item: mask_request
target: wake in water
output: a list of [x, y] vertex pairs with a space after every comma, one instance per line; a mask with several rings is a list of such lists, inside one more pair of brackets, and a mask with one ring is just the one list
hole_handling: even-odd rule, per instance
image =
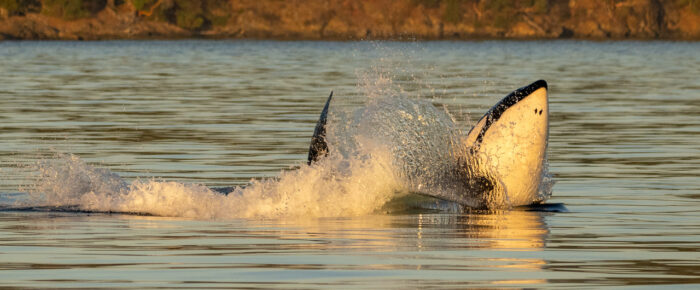
[[[231, 188], [226, 195], [199, 184], [190, 184], [168, 181], [144, 180], [127, 181], [107, 169], [94, 167], [87, 164], [77, 156], [69, 154], [59, 154], [54, 158], [37, 162], [32, 170], [35, 174], [33, 183], [25, 189], [32, 198], [15, 206], [22, 207], [38, 207], [80, 211], [129, 213], [209, 219], [344, 216], [364, 215], [377, 212], [390, 200], [407, 194], [412, 187], [429, 187], [449, 165], [445, 162], [450, 156], [458, 136], [454, 123], [446, 112], [437, 110], [431, 103], [395, 97], [370, 99], [361, 109], [334, 112], [329, 123], [328, 133], [330, 156], [292, 171], [282, 171], [276, 178], [253, 180], [247, 186]], [[431, 176], [417, 172], [436, 173]], [[412, 160], [408, 164], [400, 160]]]
[[[543, 151], [528, 161], [529, 148], [541, 148], [542, 136], [546, 140], [546, 132], [527, 131], [524, 137], [513, 132], [514, 122], [497, 123], [496, 113], [504, 119], [528, 115], [524, 122], [541, 118], [542, 109], [524, 112], [509, 113], [524, 96], [514, 102], [506, 103], [515, 92], [491, 109], [467, 137], [446, 109], [436, 107], [430, 102], [406, 98], [380, 81], [389, 79], [379, 77], [380, 89], [367, 85], [361, 86], [368, 89], [364, 105], [354, 109], [343, 106], [333, 106], [328, 116], [324, 141], [329, 154], [308, 165], [304, 164], [294, 171], [283, 171], [275, 178], [252, 180], [246, 187], [236, 187], [223, 194], [200, 184], [190, 184], [168, 181], [144, 180], [127, 181], [107, 169], [92, 167], [73, 154], [60, 154], [53, 159], [38, 161], [32, 170], [35, 174], [34, 182], [26, 188], [30, 199], [15, 202], [14, 207], [69, 209], [78, 211], [130, 213], [205, 219], [302, 217], [342, 216], [365, 215], [379, 211], [391, 200], [413, 200], [404, 196], [415, 193], [449, 202], [444, 208], [506, 208], [545, 201], [551, 193], [551, 184]], [[504, 143], [486, 141], [493, 138]]]
[[[389, 200], [402, 200], [402, 196], [412, 192], [427, 192], [434, 196], [449, 200], [465, 185], [452, 174], [456, 162], [463, 154], [463, 136], [454, 120], [446, 110], [437, 108], [429, 102], [398, 97], [374, 97], [357, 110], [333, 110], [327, 127], [328, 157], [322, 158], [310, 165], [301, 165], [297, 170], [281, 172], [276, 178], [253, 180], [248, 186], [231, 188], [229, 194], [222, 194], [203, 185], [167, 181], [145, 180], [127, 181], [107, 169], [92, 167], [73, 154], [59, 154], [53, 159], [39, 161], [34, 165], [35, 181], [27, 189], [31, 198], [15, 206], [67, 209], [79, 211], [131, 213], [204, 219], [298, 217], [343, 216], [363, 215], [378, 212]], [[473, 203], [477, 208], [482, 198], [475, 195]], [[499, 201], [496, 207], [509, 207], [506, 201]], [[449, 208], [460, 207], [456, 204], [447, 204]]]
[[75, 155], [61, 154], [55, 159], [41, 161], [36, 164], [37, 176], [34, 184], [28, 188], [30, 199], [14, 205], [14, 207], [50, 207], [75, 209], [79, 211], [131, 213], [204, 219], [296, 217], [341, 216], [363, 215], [374, 212], [390, 199], [400, 186], [385, 155], [375, 154], [348, 159], [327, 159], [311, 166], [304, 166], [294, 171], [283, 171], [275, 179], [254, 180], [248, 186], [235, 188], [226, 196], [203, 185], [151, 180], [137, 180], [130, 183], [106, 169], [96, 168], [87, 164]]

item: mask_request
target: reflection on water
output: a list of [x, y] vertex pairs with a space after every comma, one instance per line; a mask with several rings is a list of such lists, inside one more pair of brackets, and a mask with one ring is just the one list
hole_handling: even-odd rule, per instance
[[[520, 285], [545, 282], [529, 277], [526, 273], [542, 269], [547, 262], [528, 251], [542, 251], [548, 231], [543, 221], [543, 213], [513, 211], [464, 215], [421, 214], [404, 216], [384, 215], [337, 219], [206, 222], [157, 217], [113, 216], [55, 213], [4, 213], [0, 218], [4, 235], [0, 240], [4, 252], [0, 275], [5, 283], [20, 286], [48, 286], [57, 281], [68, 287], [89, 287], [93, 285], [112, 287], [143, 287], [156, 283], [167, 283], [173, 286], [207, 287], [222, 283], [258, 285], [300, 283], [309, 278], [311, 283], [358, 286], [380, 282], [387, 286], [416, 279], [437, 282], [443, 280], [449, 285], [493, 283], [508, 285]], [[500, 269], [524, 273], [504, 277]], [[373, 280], [381, 276], [388, 277], [385, 281]]]
[[209, 221], [160, 217], [54, 212], [0, 212], [0, 285], [24, 287], [180, 287], [184, 288], [243, 287], [328, 288], [333, 286], [391, 288], [422, 287], [461, 288], [473, 286], [578, 288], [583, 287], [656, 285], [693, 287], [700, 284], [698, 244], [700, 240], [699, 183], [700, 157], [700, 81], [700, 42], [465, 42], [377, 43], [241, 41], [174, 41], [158, 42], [120, 41], [116, 42], [0, 42], [0, 205], [17, 200], [33, 173], [30, 165], [55, 155], [55, 151], [75, 154], [96, 168], [106, 168], [129, 181], [157, 179], [172, 182], [227, 186], [248, 183], [251, 178], [271, 177], [304, 161], [315, 122], [330, 89], [344, 107], [360, 105], [367, 95], [400, 94], [429, 101], [446, 108], [465, 130], [505, 93], [538, 79], [546, 79], [550, 86], [550, 124], [549, 165], [555, 181], [552, 202], [565, 204], [571, 213], [504, 212], [490, 213], [429, 213], [379, 214], [317, 219], [236, 219]]

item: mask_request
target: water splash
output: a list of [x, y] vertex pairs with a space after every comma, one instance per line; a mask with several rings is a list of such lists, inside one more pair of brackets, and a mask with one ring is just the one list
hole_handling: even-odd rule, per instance
[[[205, 185], [153, 180], [136, 180], [130, 183], [109, 170], [91, 166], [73, 154], [58, 154], [55, 158], [37, 162], [33, 171], [37, 173], [32, 184], [27, 190], [31, 197], [26, 206], [70, 207], [86, 211], [123, 212], [205, 219], [348, 216], [369, 214], [381, 210], [388, 201], [411, 192], [421, 193], [473, 207], [508, 208], [514, 206], [496, 180], [487, 194], [478, 175], [488, 171], [465, 170], [464, 165], [469, 158], [463, 141], [466, 131], [445, 108], [440, 108], [428, 101], [407, 97], [401, 86], [395, 83], [391, 67], [381, 63], [372, 69], [358, 74], [358, 88], [362, 93], [363, 104], [356, 106], [342, 105], [350, 99], [339, 95], [334, 99], [327, 126], [327, 137], [330, 155], [311, 165], [301, 164], [297, 170], [283, 171], [275, 178], [252, 180], [248, 186], [234, 188], [226, 195], [214, 191]], [[547, 172], [545, 159], [545, 172], [539, 195], [533, 200], [544, 200], [551, 195], [551, 177]], [[469, 164], [477, 168], [487, 168], [476, 164]]]
[[[507, 193], [496, 190], [487, 194], [466, 183], [469, 176], [454, 174], [464, 156], [463, 135], [449, 112], [425, 101], [398, 96], [374, 96], [366, 99], [366, 104], [358, 108], [332, 107], [327, 129], [327, 136], [330, 155], [309, 166], [303, 164], [296, 170], [282, 171], [276, 178], [252, 180], [248, 186], [235, 188], [226, 196], [200, 184], [188, 184], [170, 181], [140, 180], [129, 182], [107, 169], [92, 167], [75, 155], [59, 154], [55, 158], [37, 162], [33, 171], [37, 173], [33, 185], [28, 188], [31, 206], [68, 206], [86, 211], [113, 212], [124, 212], [206, 219], [344, 216], [371, 214], [379, 210], [387, 201], [409, 192], [417, 192], [475, 207], [510, 208]], [[541, 199], [546, 198], [551, 190], [551, 178], [546, 174], [541, 191]]]
[[151, 180], [137, 180], [129, 183], [110, 170], [92, 167], [75, 155], [59, 154], [53, 159], [40, 161], [35, 165], [37, 174], [34, 183], [27, 188], [31, 199], [20, 206], [69, 207], [85, 211], [110, 212], [120, 212], [207, 219], [299, 217], [345, 216], [369, 214], [379, 209], [400, 187], [386, 157], [379, 152], [351, 159], [337, 158], [327, 158], [311, 166], [302, 165], [298, 170], [281, 172], [275, 179], [253, 180], [249, 186], [236, 188], [227, 195], [216, 192], [203, 185]]

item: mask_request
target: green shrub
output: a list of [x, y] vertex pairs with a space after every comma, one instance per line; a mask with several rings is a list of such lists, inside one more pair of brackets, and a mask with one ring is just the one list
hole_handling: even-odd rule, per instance
[[508, 15], [498, 14], [493, 18], [493, 26], [497, 28], [506, 28], [510, 26], [511, 24], [511, 20], [509, 16]]
[[533, 0], [531, 5], [529, 6], [535, 8], [535, 12], [538, 13], [542, 14], [548, 12], [549, 8], [549, 1], [547, 0]]
[[201, 28], [204, 23], [204, 18], [199, 15], [197, 15], [180, 10], [181, 11], [176, 12], [176, 25], [186, 29], [196, 30]]
[[457, 23], [461, 21], [463, 14], [462, 5], [461, 5], [463, 1], [459, 0], [446, 0], [445, 10], [443, 16], [444, 21], [451, 23]]
[[513, 5], [515, 5], [515, 1], [509, 0], [491, 0], [482, 2], [480, 3], [483, 3], [483, 7], [488, 10], [493, 10], [497, 11], [508, 10], [512, 9]]
[[233, 12], [230, 1], [212, 0], [205, 0], [203, 4], [204, 14], [204, 18], [209, 20], [212, 26], [223, 26], [227, 24]]
[[41, 3], [37, 0], [0, 0], [0, 7], [6, 9], [9, 15], [24, 15], [28, 13], [39, 12], [41, 9]]
[[482, 2], [482, 8], [486, 14], [490, 15], [492, 25], [497, 28], [507, 28], [511, 26], [518, 17], [518, 12], [517, 7], [518, 1], [512, 0], [492, 0]]
[[677, 0], [676, 3], [679, 6], [684, 8], [685, 7], [690, 7], [691, 11], [694, 13], [700, 13], [700, 0]]
[[198, 1], [184, 0], [176, 0], [175, 20], [175, 24], [180, 27], [191, 30], [197, 30], [202, 28], [205, 23], [205, 20], [203, 16], [202, 2]]
[[136, 10], [142, 10], [144, 5], [147, 0], [131, 0], [131, 2], [133, 6]]
[[212, 15], [208, 17], [210, 20], [213, 26], [224, 26], [228, 23], [229, 17], [228, 15], [224, 15], [220, 16], [216, 15]]
[[5, 9], [11, 14], [13, 14], [19, 11], [19, 2], [18, 4], [17, 0], [0, 0], [0, 7], [4, 8]]
[[58, 17], [68, 20], [73, 20], [81, 18], [89, 17], [102, 10], [106, 6], [107, 0], [43, 0], [41, 8], [41, 13], [51, 16]]
[[158, 1], [156, 0], [131, 0], [132, 5], [133, 5], [136, 10], [148, 10]]
[[83, 8], [83, 0], [44, 0], [42, 7], [42, 13], [46, 15], [62, 18], [68, 20], [73, 20], [90, 16], [90, 12], [84, 9]]
[[415, 5], [422, 5], [427, 8], [436, 8], [440, 6], [441, 0], [412, 0], [412, 3]]

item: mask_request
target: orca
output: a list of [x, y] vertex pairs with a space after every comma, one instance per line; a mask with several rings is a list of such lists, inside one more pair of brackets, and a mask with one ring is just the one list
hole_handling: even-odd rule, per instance
[[[454, 202], [470, 208], [515, 207], [541, 204], [545, 200], [539, 194], [546, 169], [546, 151], [548, 146], [549, 122], [548, 86], [545, 80], [538, 80], [531, 84], [515, 90], [499, 101], [478, 120], [476, 124], [462, 140], [460, 157], [455, 161], [452, 176], [459, 181], [460, 190], [455, 194], [439, 195], [429, 192], [415, 192], [418, 194]], [[322, 111], [311, 141], [308, 157], [308, 164], [312, 164], [318, 160], [328, 155], [328, 147], [325, 128], [332, 96], [332, 91]]]

